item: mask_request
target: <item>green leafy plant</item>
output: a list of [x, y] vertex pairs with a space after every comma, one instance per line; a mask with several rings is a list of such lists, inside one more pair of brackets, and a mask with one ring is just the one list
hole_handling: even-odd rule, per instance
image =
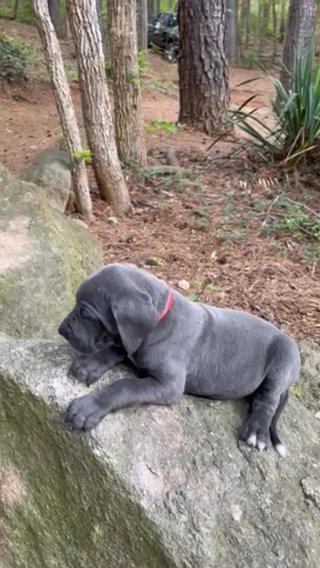
[[150, 68], [148, 62], [147, 55], [147, 51], [142, 50], [138, 52], [138, 61], [139, 73], [142, 74], [146, 73]]
[[248, 99], [236, 110], [230, 113], [230, 120], [244, 132], [249, 134], [251, 142], [262, 159], [267, 162], [271, 159], [280, 160], [285, 164], [294, 165], [303, 157], [313, 157], [318, 155], [320, 148], [320, 65], [315, 65], [315, 44], [313, 39], [310, 45], [309, 51], [305, 57], [298, 52], [295, 59], [291, 88], [287, 90], [280, 80], [274, 80], [277, 99], [271, 104], [275, 121], [275, 126], [269, 126], [255, 115], [258, 108], [249, 111], [246, 107], [254, 100], [257, 95], [253, 95]]
[[80, 160], [84, 160], [86, 163], [91, 164], [92, 160], [92, 154], [90, 150], [88, 149], [83, 149], [85, 150], [81, 150], [74, 152], [73, 156], [77, 159]]
[[15, 82], [28, 79], [30, 77], [34, 76], [41, 77], [46, 70], [43, 56], [38, 50], [34, 44], [27, 42], [22, 38], [17, 35], [10, 36], [0, 33], [0, 80], [11, 82]]
[[302, 233], [306, 236], [320, 242], [320, 216], [318, 213], [299, 203], [298, 203], [284, 197], [278, 200], [279, 208], [284, 211], [284, 215], [282, 219], [278, 224], [278, 227], [289, 231], [296, 235]]
[[157, 119], [152, 122], [145, 125], [146, 130], [151, 133], [154, 132], [161, 132], [168, 133], [172, 134], [177, 132], [178, 128], [178, 127], [175, 123], [161, 119]]

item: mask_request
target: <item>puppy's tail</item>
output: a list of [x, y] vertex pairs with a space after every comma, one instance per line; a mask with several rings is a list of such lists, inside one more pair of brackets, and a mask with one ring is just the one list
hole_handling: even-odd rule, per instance
[[280, 401], [272, 420], [270, 428], [270, 435], [271, 441], [277, 452], [284, 458], [286, 454], [286, 447], [282, 444], [277, 432], [277, 426], [278, 420], [288, 400], [289, 391], [287, 389], [280, 397]]

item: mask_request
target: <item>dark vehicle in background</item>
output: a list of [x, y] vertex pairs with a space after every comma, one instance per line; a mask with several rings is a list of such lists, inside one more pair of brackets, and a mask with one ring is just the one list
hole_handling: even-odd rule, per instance
[[148, 24], [148, 41], [149, 47], [156, 47], [163, 52], [166, 58], [170, 61], [176, 60], [178, 55], [179, 37], [179, 33], [177, 17], [177, 13], [165, 12], [159, 14], [153, 21]]

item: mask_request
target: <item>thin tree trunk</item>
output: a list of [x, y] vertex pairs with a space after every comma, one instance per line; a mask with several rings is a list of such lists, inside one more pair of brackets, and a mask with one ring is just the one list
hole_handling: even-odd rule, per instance
[[277, 56], [278, 40], [277, 15], [276, 4], [276, 0], [272, 0], [272, 8], [273, 36], [273, 46], [272, 61], [273, 65], [276, 61]]
[[59, 9], [58, 0], [48, 0], [48, 6], [49, 10], [50, 18], [52, 22], [56, 33], [58, 33], [59, 27]]
[[136, 14], [136, 0], [128, 0], [120, 4], [118, 0], [109, 0], [109, 31], [114, 99], [114, 115], [116, 139], [120, 161], [127, 162], [133, 161], [143, 165], [146, 163], [146, 154], [144, 144], [141, 104], [141, 93], [138, 60]]
[[248, 49], [250, 38], [250, 0], [242, 0], [241, 6], [240, 19], [240, 44], [242, 53], [247, 51]]
[[158, 15], [156, 12], [156, 4], [155, 0], [148, 0], [148, 17], [149, 21], [151, 21]]
[[226, 20], [227, 24], [226, 37], [226, 51], [228, 58], [229, 63], [232, 65], [236, 65], [239, 60], [239, 45], [238, 22], [238, 0], [227, 0], [227, 13]]
[[291, 76], [294, 66], [295, 57], [298, 49], [302, 56], [306, 55], [310, 46], [310, 39], [314, 32], [314, 22], [315, 8], [313, 0], [291, 0], [289, 9], [288, 22], [283, 55], [283, 67], [281, 73], [280, 80], [286, 88], [290, 88], [291, 80]]
[[281, 3], [280, 19], [279, 34], [279, 39], [280, 43], [283, 43], [285, 37], [286, 29], [286, 20], [285, 16], [286, 10], [286, 0], [282, 0]]
[[70, 29], [68, 16], [64, 0], [59, 0], [59, 4], [60, 20], [59, 32], [57, 34], [60, 39], [67, 40], [70, 38]]
[[256, 20], [255, 37], [255, 49], [258, 53], [260, 57], [263, 47], [264, 40], [262, 36], [262, 29], [263, 7], [263, 0], [258, 0], [257, 7], [258, 5], [258, 11]]
[[251, 5], [251, 1], [249, 0], [245, 0], [247, 5], [246, 15], [245, 22], [245, 41], [244, 48], [247, 52], [249, 46], [250, 40], [250, 17]]
[[12, 19], [15, 20], [16, 20], [18, 15], [19, 5], [20, 0], [15, 0], [14, 6]]
[[72, 172], [73, 188], [76, 196], [78, 211], [89, 220], [92, 216], [92, 206], [87, 177], [85, 163], [75, 159], [74, 154], [82, 149], [81, 140], [67, 78], [65, 73], [61, 51], [50, 16], [47, 2], [40, 0], [33, 0], [33, 5], [39, 32], [46, 59], [47, 64], [62, 128], [66, 143], [70, 161], [72, 165]]
[[180, 52], [178, 61], [180, 85], [180, 111], [179, 122], [194, 126], [210, 135], [225, 128], [224, 118], [229, 102], [229, 75], [225, 49], [226, 9], [225, 0], [180, 0], [178, 16], [180, 34]]
[[115, 141], [111, 110], [106, 79], [105, 66], [101, 35], [98, 23], [98, 19], [95, 2], [86, 0], [67, 0], [66, 4], [68, 12], [71, 31], [76, 48], [79, 71], [79, 78], [85, 127], [92, 154], [92, 163], [100, 194], [111, 206], [116, 214], [125, 214], [130, 208], [130, 198], [119, 160]]
[[139, 50], [146, 51], [148, 47], [148, 0], [140, 0], [139, 5], [140, 3], [139, 18], [139, 25], [138, 27], [139, 31], [139, 35], [138, 40]]

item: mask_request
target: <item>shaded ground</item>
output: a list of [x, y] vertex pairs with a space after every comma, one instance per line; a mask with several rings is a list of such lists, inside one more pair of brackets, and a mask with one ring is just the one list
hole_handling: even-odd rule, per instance
[[[184, 292], [193, 299], [228, 307], [245, 309], [266, 318], [299, 337], [310, 337], [320, 342], [320, 314], [319, 243], [306, 231], [298, 231], [295, 221], [301, 212], [315, 219], [319, 211], [320, 194], [318, 189], [306, 185], [306, 180], [285, 181], [279, 178], [279, 172], [256, 171], [252, 164], [243, 162], [240, 168], [232, 160], [223, 170], [218, 158], [235, 147], [231, 142], [221, 143], [206, 151], [212, 141], [205, 136], [182, 128], [172, 133], [165, 128], [149, 124], [160, 119], [174, 123], [178, 116], [177, 72], [175, 67], [152, 55], [144, 79], [143, 103], [149, 164], [166, 163], [167, 148], [174, 148], [180, 165], [184, 170], [173, 176], [155, 176], [150, 167], [136, 174], [128, 173], [134, 209], [130, 216], [121, 220], [115, 219], [107, 205], [100, 201], [91, 175], [96, 219], [91, 229], [103, 243], [106, 262], [127, 260], [152, 267], [153, 271], [176, 286], [182, 278], [191, 286]], [[47, 84], [36, 80], [18, 88], [2, 89], [0, 99], [0, 161], [18, 174], [39, 151], [55, 144], [61, 133], [53, 97]], [[273, 91], [271, 81], [259, 72], [237, 68], [231, 72], [231, 103], [235, 108], [255, 92], [264, 93], [254, 101], [263, 120], [270, 120], [269, 99]], [[38, 35], [32, 27], [0, 21], [0, 30], [14, 28], [36, 44]], [[69, 77], [75, 76], [72, 52], [69, 45], [63, 45], [67, 57]], [[75, 80], [72, 85], [74, 101], [81, 117], [79, 92]], [[237, 87], [239, 83], [258, 76], [258, 81]], [[304, 204], [296, 206], [293, 201]]]

